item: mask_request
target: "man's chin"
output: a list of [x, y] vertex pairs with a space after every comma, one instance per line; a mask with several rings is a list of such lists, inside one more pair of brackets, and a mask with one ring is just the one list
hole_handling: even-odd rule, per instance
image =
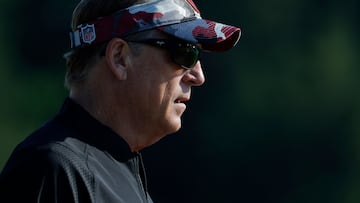
[[180, 130], [182, 125], [181, 118], [179, 115], [176, 119], [172, 120], [171, 121], [169, 124], [168, 133], [166, 134], [168, 134], [174, 133]]

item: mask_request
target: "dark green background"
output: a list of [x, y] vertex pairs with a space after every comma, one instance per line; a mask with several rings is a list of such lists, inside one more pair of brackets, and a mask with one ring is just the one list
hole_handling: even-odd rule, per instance
[[[164, 139], [144, 151], [150, 190], [154, 200], [159, 203], [194, 202], [313, 203], [358, 203], [360, 199], [360, 96], [359, 91], [360, 79], [360, 4], [358, 0], [285, 0], [213, 1], [197, 0], [203, 18], [209, 18], [241, 27], [243, 34], [237, 47], [228, 52], [205, 54], [202, 61], [207, 80], [205, 86], [194, 89], [192, 99], [184, 116], [183, 128], [179, 132]], [[61, 1], [43, 0], [28, 1], [22, 0], [0, 0], [0, 169], [17, 143], [57, 112], [67, 93], [63, 86], [65, 66], [61, 55], [69, 49], [68, 32], [72, 10], [77, 1], [65, 0]]]

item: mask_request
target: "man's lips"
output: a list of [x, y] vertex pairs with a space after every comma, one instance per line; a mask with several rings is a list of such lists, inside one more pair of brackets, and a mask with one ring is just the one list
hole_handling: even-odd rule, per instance
[[190, 98], [188, 97], [179, 97], [181, 98], [177, 98], [175, 101], [175, 103], [184, 103], [190, 100]]

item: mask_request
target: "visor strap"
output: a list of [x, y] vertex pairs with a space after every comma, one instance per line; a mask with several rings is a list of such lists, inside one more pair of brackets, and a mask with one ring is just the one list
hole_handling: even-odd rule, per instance
[[69, 33], [71, 42], [71, 48], [74, 48], [80, 46], [81, 44], [80, 32], [77, 29], [75, 32], [71, 32]]

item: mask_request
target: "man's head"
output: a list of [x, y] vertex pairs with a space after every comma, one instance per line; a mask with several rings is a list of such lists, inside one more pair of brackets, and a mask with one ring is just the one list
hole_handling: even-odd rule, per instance
[[71, 85], [72, 81], [83, 79], [87, 71], [83, 71], [83, 67], [91, 61], [93, 55], [104, 47], [107, 41], [115, 37], [125, 38], [145, 30], [157, 29], [188, 42], [199, 44], [204, 51], [226, 51], [236, 44], [240, 36], [240, 29], [235, 27], [226, 25], [201, 18], [200, 12], [192, 0], [82, 0], [77, 6], [73, 13], [71, 39], [71, 45], [74, 49], [66, 55], [68, 68], [68, 73], [66, 79], [66, 86]]
[[70, 96], [84, 105], [90, 113], [124, 137], [132, 147], [136, 150], [153, 143], [165, 135], [177, 131], [181, 125], [181, 117], [186, 107], [185, 102], [190, 99], [191, 87], [203, 84], [205, 80], [199, 60], [199, 50], [210, 51], [224, 51], [229, 49], [237, 43], [240, 35], [240, 29], [211, 21], [202, 19], [198, 10], [191, 0], [124, 1], [120, 0], [86, 0], [81, 2], [74, 11], [71, 36], [73, 50], [67, 54], [67, 84], [70, 90]]

